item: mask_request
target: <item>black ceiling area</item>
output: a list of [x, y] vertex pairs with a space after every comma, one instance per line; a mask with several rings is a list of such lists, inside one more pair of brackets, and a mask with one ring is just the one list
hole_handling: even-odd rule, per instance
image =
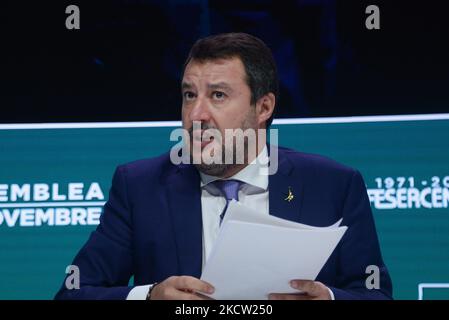
[[[275, 117], [283, 118], [436, 113], [449, 112], [449, 25], [443, 0], [411, 1], [318, 0], [276, 1], [190, 0], [152, 1], [148, 0], [54, 1], [22, 1], [6, 2], [0, 16], [2, 35], [0, 58], [0, 123], [114, 121], [152, 121], [179, 120], [181, 103], [180, 84], [184, 61], [192, 44], [199, 38], [212, 34], [227, 32], [247, 32], [259, 37], [272, 49], [280, 75], [280, 94]], [[80, 8], [80, 30], [67, 30], [65, 23], [68, 16], [65, 10], [72, 3]], [[369, 4], [377, 5], [380, 13], [380, 30], [368, 30], [365, 25], [368, 14], [364, 11]]]

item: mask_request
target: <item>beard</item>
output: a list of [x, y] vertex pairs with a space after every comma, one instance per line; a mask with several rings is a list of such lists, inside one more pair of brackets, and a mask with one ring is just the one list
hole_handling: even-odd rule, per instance
[[[221, 163], [204, 163], [202, 157], [203, 147], [201, 151], [201, 159], [200, 163], [195, 163], [193, 160], [193, 126], [189, 129], [190, 143], [190, 160], [199, 171], [208, 175], [222, 177], [233, 170], [238, 167], [244, 167], [248, 162], [248, 153], [249, 147], [248, 138], [244, 137], [243, 149], [244, 157], [243, 161], [237, 162], [237, 151], [242, 151], [241, 148], [237, 149], [235, 138], [232, 138], [233, 140], [231, 144], [225, 142], [222, 134], [221, 144], [219, 148], [213, 148], [214, 152], [220, 151], [220, 155]], [[248, 114], [246, 118], [242, 122], [238, 129], [244, 130], [251, 129], [255, 130], [255, 122], [253, 114], [255, 110]], [[211, 125], [201, 122], [201, 130], [214, 129], [218, 129]]]

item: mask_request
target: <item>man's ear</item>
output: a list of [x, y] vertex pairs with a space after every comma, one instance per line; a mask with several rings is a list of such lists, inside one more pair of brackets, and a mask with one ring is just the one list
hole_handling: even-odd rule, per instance
[[266, 123], [269, 118], [270, 118], [274, 111], [276, 100], [275, 95], [271, 92], [261, 97], [256, 103], [256, 112], [258, 124], [259, 128], [267, 128]]

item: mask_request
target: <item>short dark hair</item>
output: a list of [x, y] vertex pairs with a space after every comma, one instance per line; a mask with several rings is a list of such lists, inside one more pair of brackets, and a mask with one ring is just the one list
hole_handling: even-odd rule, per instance
[[[197, 40], [191, 49], [184, 65], [184, 69], [191, 60], [203, 62], [220, 59], [228, 59], [236, 57], [240, 59], [244, 66], [246, 74], [246, 80], [251, 92], [251, 104], [255, 104], [261, 97], [271, 92], [278, 98], [279, 83], [276, 64], [271, 51], [263, 41], [256, 37], [245, 33], [225, 33], [221, 34], [213, 35]], [[272, 123], [273, 115], [266, 121], [267, 127]]]

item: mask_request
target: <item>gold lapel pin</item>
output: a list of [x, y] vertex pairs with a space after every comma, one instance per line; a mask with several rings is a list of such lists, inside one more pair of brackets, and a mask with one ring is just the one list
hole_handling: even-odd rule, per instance
[[291, 187], [289, 187], [288, 190], [288, 194], [286, 198], [283, 200], [290, 202], [294, 199], [294, 196], [291, 190]]

